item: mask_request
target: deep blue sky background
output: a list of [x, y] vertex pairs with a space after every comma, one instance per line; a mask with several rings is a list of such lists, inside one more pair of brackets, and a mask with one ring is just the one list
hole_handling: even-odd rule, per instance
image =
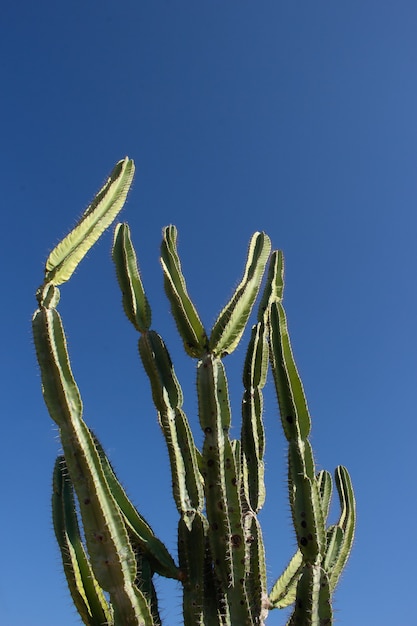
[[[127, 154], [136, 161], [137, 175], [122, 218], [130, 223], [153, 313], [153, 327], [165, 337], [186, 395], [185, 406], [199, 442], [193, 368], [184, 355], [164, 296], [158, 256], [162, 226], [172, 223], [178, 226], [180, 251], [191, 294], [208, 328], [240, 279], [248, 240], [255, 230], [265, 230], [286, 255], [286, 307], [293, 347], [313, 417], [312, 440], [318, 467], [333, 470], [338, 463], [350, 468], [357, 499], [358, 521], [355, 547], [334, 599], [338, 626], [415, 625], [416, 437], [416, 360], [417, 52], [417, 5], [414, 1], [288, 2], [111, 1], [28, 2], [5, 3], [0, 24], [3, 309], [2, 314], [2, 566], [0, 570], [1, 623], [7, 626], [72, 626], [79, 623], [66, 589], [50, 518], [51, 471], [59, 447], [57, 432], [43, 405], [31, 336], [30, 321], [47, 254], [74, 223], [117, 161]], [[86, 421], [99, 435], [131, 497], [169, 548], [175, 551], [177, 514], [171, 497], [168, 459], [136, 348], [137, 336], [124, 316], [110, 256], [111, 232], [88, 255], [71, 281], [62, 287], [60, 310], [66, 326], [73, 366], [84, 400]], [[271, 585], [296, 548], [286, 496], [285, 446], [270, 380], [266, 391], [267, 499], [262, 515]], [[158, 580], [165, 626], [181, 625], [180, 589]], [[245, 344], [227, 360], [234, 413], [234, 435], [239, 435], [240, 373]], [[267, 622], [271, 626], [285, 624], [286, 614], [273, 612]]]

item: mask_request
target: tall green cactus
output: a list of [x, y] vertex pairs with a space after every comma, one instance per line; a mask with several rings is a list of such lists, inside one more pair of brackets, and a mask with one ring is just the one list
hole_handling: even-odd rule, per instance
[[[182, 409], [183, 395], [163, 338], [151, 328], [151, 310], [143, 286], [127, 224], [117, 224], [114, 235], [113, 256], [125, 313], [139, 334], [139, 350], [167, 446], [172, 474], [173, 495], [178, 512], [178, 564], [129, 500], [97, 438], [83, 421], [81, 397], [71, 370], [62, 320], [56, 309], [59, 301], [58, 285], [67, 281], [85, 254], [116, 217], [123, 205], [134, 175], [134, 162], [126, 158], [116, 165], [109, 178], [72, 232], [51, 252], [46, 263], [44, 282], [36, 293], [39, 306], [33, 317], [33, 331], [45, 402], [52, 418], [58, 424], [64, 453], [55, 463], [53, 485], [53, 523], [71, 596], [85, 625], [161, 625], [153, 579], [154, 573], [179, 580], [183, 587], [184, 626], [252, 626], [264, 624], [270, 610], [294, 606], [287, 626], [333, 624], [331, 598], [354, 541], [355, 502], [348, 471], [340, 465], [334, 473], [341, 507], [340, 521], [326, 528], [333, 482], [328, 471], [316, 472], [309, 436], [311, 423], [304, 392], [292, 354], [283, 302], [283, 253], [273, 251], [267, 234], [255, 233], [250, 242], [242, 280], [208, 333], [188, 293], [177, 250], [175, 226], [164, 228], [161, 255], [166, 294], [186, 353], [196, 360], [199, 421], [204, 437], [202, 449], [198, 450], [186, 415]], [[289, 498], [298, 548], [288, 566], [268, 592], [264, 548], [258, 514], [265, 500], [264, 467], [265, 433], [263, 423], [263, 394], [269, 363], [272, 369], [284, 434], [288, 441], [288, 472]], [[258, 295], [268, 260], [269, 270], [244, 362], [241, 440], [230, 439], [231, 414], [227, 379], [223, 358], [238, 346]]]

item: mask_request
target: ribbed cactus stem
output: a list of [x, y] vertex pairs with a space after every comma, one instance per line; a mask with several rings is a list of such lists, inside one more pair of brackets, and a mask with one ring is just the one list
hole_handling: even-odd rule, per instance
[[[332, 492], [332, 479], [328, 471], [316, 472], [310, 439], [311, 421], [303, 388], [293, 356], [282, 299], [284, 263], [281, 251], [272, 252], [268, 235], [257, 231], [250, 240], [241, 280], [208, 334], [188, 291], [177, 248], [177, 231], [173, 225], [164, 228], [161, 255], [165, 289], [186, 354], [196, 359], [198, 414], [204, 440], [199, 450], [183, 407], [183, 393], [165, 342], [151, 326], [151, 309], [145, 291], [127, 224], [116, 225], [112, 252], [126, 316], [139, 334], [138, 347], [169, 456], [174, 500], [178, 511], [178, 565], [128, 497], [99, 441], [84, 422], [81, 396], [72, 372], [62, 320], [57, 310], [60, 296], [57, 286], [67, 281], [90, 248], [121, 210], [134, 174], [134, 163], [127, 158], [119, 162], [72, 232], [48, 255], [44, 281], [37, 293], [38, 308], [33, 317], [33, 331], [45, 402], [59, 429], [64, 455], [56, 460], [53, 487], [53, 521], [70, 592], [83, 622], [89, 626], [162, 626], [153, 577], [155, 573], [182, 582], [184, 626], [264, 626], [269, 610], [291, 606], [295, 607], [287, 626], [328, 626], [332, 624], [331, 597], [351, 550], [355, 529], [356, 507], [349, 474], [342, 465], [336, 469], [335, 478], [341, 511], [338, 522], [326, 528]], [[284, 434], [288, 442], [288, 471], [289, 497], [298, 548], [268, 596], [265, 551], [258, 514], [265, 501], [264, 469], [265, 433], [263, 418], [263, 392], [271, 362]], [[246, 352], [242, 380], [243, 384], [241, 440], [230, 438], [232, 419], [228, 385], [223, 358], [235, 350], [241, 340], [259, 292], [268, 258], [268, 276]]]

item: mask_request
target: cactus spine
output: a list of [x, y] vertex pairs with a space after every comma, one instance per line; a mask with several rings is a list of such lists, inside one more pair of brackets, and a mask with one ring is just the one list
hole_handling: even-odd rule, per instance
[[[166, 294], [186, 353], [196, 361], [199, 420], [204, 437], [202, 449], [198, 450], [183, 406], [182, 392], [167, 348], [161, 336], [151, 328], [151, 309], [147, 299], [127, 224], [116, 225], [112, 252], [126, 316], [139, 333], [138, 347], [169, 454], [174, 498], [178, 512], [178, 565], [124, 492], [98, 439], [84, 422], [81, 397], [71, 370], [64, 329], [58, 312], [59, 286], [68, 280], [85, 254], [116, 217], [124, 204], [134, 173], [134, 162], [127, 158], [117, 163], [109, 178], [75, 228], [47, 257], [44, 282], [37, 292], [38, 307], [33, 317], [33, 331], [45, 402], [53, 420], [58, 424], [64, 455], [56, 460], [53, 483], [53, 513], [54, 527], [72, 599], [85, 625], [127, 625], [156, 626], [161, 624], [153, 581], [154, 573], [179, 580], [183, 587], [184, 626], [254, 626], [264, 624], [269, 610], [294, 606], [288, 626], [333, 624], [331, 597], [352, 547], [355, 524], [355, 502], [349, 474], [343, 466], [336, 468], [335, 477], [341, 508], [339, 522], [326, 528], [333, 479], [327, 471], [316, 473], [309, 437], [311, 422], [303, 389], [292, 354], [283, 302], [283, 253], [271, 250], [270, 239], [263, 233], [255, 233], [250, 241], [242, 280], [208, 333], [188, 293], [176, 245], [177, 233], [174, 225], [164, 228], [160, 254]], [[258, 514], [265, 501], [263, 395], [269, 363], [272, 369], [284, 433], [288, 441], [288, 472], [289, 498], [298, 549], [268, 594], [264, 547]], [[223, 359], [238, 346], [258, 295], [268, 260], [269, 270], [244, 362], [241, 440], [230, 440], [231, 415], [227, 377]], [[83, 541], [78, 522], [83, 523]]]

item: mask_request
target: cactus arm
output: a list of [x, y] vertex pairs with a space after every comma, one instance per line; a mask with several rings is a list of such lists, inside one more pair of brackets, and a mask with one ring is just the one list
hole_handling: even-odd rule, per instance
[[212, 329], [209, 342], [210, 351], [217, 356], [223, 356], [232, 352], [239, 343], [259, 290], [266, 264], [270, 253], [271, 245], [269, 237], [264, 233], [254, 233], [250, 241], [246, 263], [243, 277], [230, 300], [220, 313]]
[[182, 392], [175, 374], [169, 354], [161, 337], [155, 331], [148, 331], [139, 338], [139, 350], [145, 370], [151, 383], [153, 398], [167, 445], [169, 454], [171, 467], [174, 499], [178, 510], [190, 525], [196, 511], [201, 511], [204, 504], [204, 497], [201, 476], [194, 442], [187, 418], [181, 408], [182, 402]]
[[269, 600], [271, 604], [271, 608], [284, 608], [294, 603], [296, 596], [298, 580], [299, 580], [304, 564], [304, 560], [302, 552], [298, 549], [292, 558], [284, 571], [274, 584], [269, 595]]
[[127, 316], [137, 331], [142, 332], [149, 330], [151, 323], [151, 311], [149, 303], [146, 297], [139, 271], [136, 254], [132, 244], [129, 228], [127, 224], [117, 224], [114, 235], [112, 254], [116, 269], [117, 277], [122, 293], [123, 308]]
[[95, 444], [100, 458], [104, 474], [112, 494], [122, 513], [130, 535], [133, 540], [138, 544], [143, 554], [149, 561], [155, 572], [163, 576], [176, 579], [180, 579], [180, 573], [172, 557], [163, 543], [157, 538], [148, 524], [131, 502], [119, 481], [101, 445], [93, 434]]
[[136, 543], [135, 536], [129, 532], [131, 541], [135, 554], [137, 566], [137, 575], [135, 580], [135, 584], [149, 601], [154, 626], [162, 626], [158, 605], [158, 600], [153, 580], [154, 570], [150, 561], [142, 551], [140, 545]]
[[205, 436], [203, 447], [204, 482], [205, 486], [207, 515], [210, 526], [209, 531], [210, 547], [215, 565], [215, 571], [220, 580], [228, 601], [231, 623], [246, 625], [252, 623], [245, 588], [245, 544], [242, 523], [242, 513], [239, 495], [237, 474], [233, 450], [228, 434], [230, 426], [230, 408], [226, 376], [222, 362], [209, 353], [197, 365], [197, 389], [200, 423]]
[[284, 259], [282, 251], [278, 250], [273, 250], [270, 256], [267, 278], [264, 290], [261, 299], [258, 311], [258, 321], [268, 320], [270, 304], [275, 301], [281, 301], [283, 296], [284, 282]]
[[[142, 283], [136, 257], [130, 236], [129, 227], [125, 224], [121, 224], [116, 227], [112, 254], [120, 287], [122, 291], [124, 308], [128, 318], [141, 334], [139, 341], [139, 353], [150, 382], [154, 404], [158, 412], [159, 420], [168, 448], [171, 467], [174, 499], [179, 511], [191, 528], [192, 519], [196, 511], [201, 511], [204, 505], [204, 496], [199, 465], [199, 453], [195, 445], [187, 418], [182, 410], [183, 397], [181, 387], [176, 376], [169, 353], [161, 337], [154, 331], [149, 329], [151, 313]], [[183, 295], [186, 300], [185, 282], [183, 280], [178, 257], [172, 252], [171, 248], [175, 249], [176, 232], [173, 226], [165, 242], [170, 251], [167, 255], [179, 272], [178, 279], [184, 290]]]
[[178, 529], [178, 542], [179, 564], [182, 571], [186, 573], [185, 579], [183, 583], [183, 612], [184, 626], [205, 626], [204, 616], [205, 594], [206, 590], [205, 585], [205, 564], [207, 520], [198, 512], [192, 521], [191, 530], [183, 517], [179, 520]]
[[163, 240], [161, 246], [161, 262], [164, 274], [164, 284], [166, 293], [171, 305], [171, 309], [180, 335], [183, 341], [185, 350], [190, 356], [200, 358], [206, 350], [207, 344], [207, 338], [205, 330], [196, 310], [188, 294], [185, 279], [183, 275], [176, 245], [177, 235], [177, 230], [173, 225], [164, 228], [163, 233]]
[[333, 591], [338, 581], [349, 556], [353, 543], [355, 531], [356, 519], [356, 505], [351, 480], [348, 472], [346, 468], [342, 466], [337, 466], [335, 473], [335, 478], [341, 506], [341, 515], [337, 525], [343, 532], [343, 538], [340, 542], [340, 547], [338, 551], [338, 555], [332, 567], [329, 575], [330, 581], [330, 589]]
[[252, 512], [248, 512], [244, 517], [245, 539], [245, 551], [246, 573], [245, 586], [253, 622], [254, 624], [263, 623], [266, 618], [271, 607], [267, 592], [267, 578], [266, 571], [265, 552], [261, 528], [256, 515]]
[[95, 197], [75, 227], [51, 252], [46, 262], [46, 282], [51, 282], [55, 285], [60, 285], [69, 279], [79, 263], [88, 251], [113, 221], [124, 205], [134, 174], [134, 162], [127, 157], [117, 163], [105, 184]]
[[62, 444], [70, 477], [76, 491], [85, 533], [87, 547], [95, 576], [100, 586], [109, 593], [114, 610], [114, 625], [138, 623], [151, 626], [153, 622], [146, 599], [133, 585], [136, 572], [136, 564], [122, 517], [108, 487], [92, 437], [82, 418], [82, 406], [79, 391], [72, 374], [66, 344], [66, 339], [58, 311], [40, 306], [33, 318], [33, 329], [36, 351], [40, 368], [45, 402], [52, 418], [59, 425]]
[[73, 601], [84, 623], [88, 626], [101, 626], [105, 624], [112, 626], [113, 622], [112, 613], [104, 595], [94, 575], [83, 545], [79, 529], [72, 486], [67, 474], [64, 456], [59, 456], [56, 461], [53, 474], [53, 486], [52, 507], [54, 531], [61, 552], [64, 571]]
[[[285, 312], [280, 302], [276, 301], [270, 305], [270, 326], [272, 369], [277, 392], [283, 428], [287, 439], [291, 440], [299, 437], [303, 440], [307, 439], [310, 432], [311, 422], [302, 385], [295, 363], [290, 343]], [[314, 474], [309, 477], [314, 478]]]
[[243, 375], [244, 393], [242, 403], [241, 449], [244, 457], [245, 476], [244, 485], [245, 496], [250, 507], [256, 513], [262, 508], [265, 498], [264, 473], [264, 463], [263, 459], [265, 448], [265, 438], [262, 415], [263, 411], [263, 399], [262, 390], [266, 382], [268, 363], [268, 344], [266, 338], [266, 327], [263, 321], [253, 327], [244, 366]]

